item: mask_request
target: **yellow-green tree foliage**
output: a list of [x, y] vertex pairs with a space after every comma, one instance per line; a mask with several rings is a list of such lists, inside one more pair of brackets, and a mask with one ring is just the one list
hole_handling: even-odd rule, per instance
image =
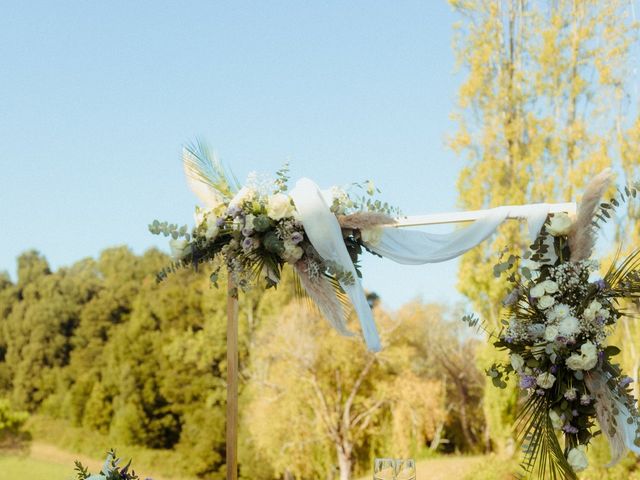
[[[601, 1], [589, 0], [520, 1], [516, 0], [449, 0], [460, 16], [454, 47], [465, 76], [459, 91], [458, 106], [453, 115], [458, 127], [449, 144], [466, 161], [458, 179], [459, 203], [462, 208], [475, 209], [522, 203], [564, 201], [575, 199], [589, 178], [604, 168], [620, 162], [620, 132], [624, 129], [629, 53], [636, 34], [630, 3], [622, 0]], [[506, 246], [522, 249], [528, 244], [518, 224], [514, 222], [502, 226], [494, 239], [466, 254], [460, 262], [459, 290], [471, 300], [475, 309], [492, 325], [498, 325], [501, 301], [506, 293], [506, 284], [493, 278], [492, 267], [500, 250]], [[507, 437], [515, 403], [514, 388], [498, 392], [488, 384], [485, 406], [490, 436], [499, 443]], [[492, 352], [485, 352], [484, 359], [487, 363], [496, 358]]]

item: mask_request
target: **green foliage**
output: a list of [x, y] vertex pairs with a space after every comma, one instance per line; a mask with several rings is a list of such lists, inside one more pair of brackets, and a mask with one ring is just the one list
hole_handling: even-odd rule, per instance
[[9, 401], [5, 399], [0, 399], [0, 441], [10, 436], [16, 436], [20, 434], [23, 426], [27, 420], [29, 416], [27, 412], [13, 410], [10, 405]]

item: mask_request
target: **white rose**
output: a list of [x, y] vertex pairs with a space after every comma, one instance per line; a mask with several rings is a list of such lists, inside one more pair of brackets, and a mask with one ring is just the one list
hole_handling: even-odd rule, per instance
[[559, 287], [557, 283], [551, 280], [546, 280], [541, 284], [546, 292], [546, 293], [551, 294], [555, 293], [558, 291]]
[[606, 309], [601, 309], [600, 311], [599, 309], [597, 316], [599, 316], [606, 320], [609, 319], [609, 318], [611, 315], [610, 311]]
[[267, 203], [267, 215], [274, 220], [278, 220], [292, 216], [294, 212], [294, 208], [291, 202], [290, 197], [281, 193], [280, 193], [269, 196]]
[[555, 340], [559, 334], [559, 330], [557, 326], [553, 325], [550, 325], [546, 327], [544, 336], [545, 340], [546, 340], [550, 342]]
[[583, 445], [579, 445], [579, 446], [570, 450], [567, 457], [568, 462], [575, 472], [582, 471], [588, 467], [588, 461], [587, 457], [585, 453], [585, 448]]
[[303, 249], [292, 242], [288, 241], [284, 241], [284, 250], [281, 256], [286, 261], [291, 264], [295, 264], [302, 256], [304, 252]]
[[174, 259], [179, 260], [183, 258], [186, 253], [186, 249], [188, 245], [188, 241], [182, 237], [177, 239], [171, 239], [169, 243], [171, 251], [171, 254]]
[[558, 328], [560, 334], [567, 337], [573, 337], [577, 333], [578, 333], [580, 329], [580, 325], [578, 319], [572, 316], [570, 316], [565, 318], [559, 323]]
[[219, 231], [219, 229], [215, 223], [216, 222], [209, 222], [208, 220], [207, 224], [207, 228], [205, 234], [205, 238], [209, 241], [214, 240], [217, 235]]
[[563, 421], [555, 410], [550, 410], [549, 412], [549, 416], [552, 423], [554, 429], [559, 430], [561, 429], [564, 423]]
[[556, 236], [564, 236], [568, 234], [573, 222], [569, 216], [565, 213], [556, 213], [551, 220], [550, 224], [547, 228], [547, 230], [551, 235]]
[[511, 354], [510, 358], [512, 367], [515, 371], [519, 371], [524, 365], [525, 363], [523, 357], [518, 354], [513, 353], [515, 354]]
[[593, 321], [598, 312], [602, 309], [602, 305], [597, 301], [595, 300], [591, 302], [589, 306], [585, 309], [584, 314], [585, 319], [589, 321]]
[[598, 359], [596, 346], [591, 342], [587, 342], [581, 346], [581, 354], [573, 353], [565, 362], [568, 368], [575, 370], [592, 370], [596, 365]]
[[548, 295], [545, 295], [539, 299], [538, 304], [537, 304], [539, 308], [544, 310], [549, 308], [554, 305], [555, 302], [554, 298]]
[[374, 227], [361, 230], [361, 237], [363, 242], [375, 247], [379, 244], [383, 233], [383, 227]]
[[539, 298], [545, 295], [545, 289], [543, 285], [544, 284], [538, 284], [531, 288], [530, 292], [530, 296], [533, 298]]
[[256, 192], [254, 188], [244, 186], [246, 187], [242, 187], [232, 199], [229, 204], [229, 207], [239, 207], [247, 201], [251, 200], [256, 196]]
[[595, 367], [597, 363], [598, 357], [596, 345], [591, 342], [587, 342], [581, 346], [581, 352], [584, 359], [584, 366], [585, 366], [584, 370], [589, 370]]
[[552, 387], [556, 379], [556, 378], [553, 374], [546, 372], [541, 374], [536, 377], [536, 381], [539, 386], [544, 389], [548, 389]]

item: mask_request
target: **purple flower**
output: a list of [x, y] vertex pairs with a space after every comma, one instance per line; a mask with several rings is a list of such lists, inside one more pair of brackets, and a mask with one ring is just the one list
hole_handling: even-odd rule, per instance
[[508, 336], [509, 337], [505, 337], [505, 341], [508, 343], [513, 343], [514, 341], [514, 337]]
[[550, 368], [550, 372], [553, 374], [555, 374], [557, 372], [558, 368], [556, 365], [552, 365]]
[[536, 392], [536, 394], [540, 396], [544, 396], [545, 394], [545, 390], [543, 389], [537, 389]]
[[224, 218], [217, 218], [216, 221], [216, 225], [220, 228], [224, 226], [226, 222]]
[[607, 284], [605, 280], [604, 279], [600, 279], [594, 282], [594, 283], [598, 288], [600, 290], [604, 290], [607, 286]]
[[503, 305], [508, 306], [510, 306], [514, 304], [517, 300], [520, 294], [520, 293], [519, 289], [514, 289], [507, 295], [503, 301]]
[[528, 375], [523, 375], [520, 380], [520, 388], [525, 389], [529, 388], [533, 388], [537, 385], [536, 379], [534, 376]]
[[600, 326], [604, 325], [605, 321], [605, 320], [602, 316], [598, 315], [597, 317], [596, 315], [596, 321], [599, 326]]
[[246, 251], [251, 249], [254, 246], [254, 242], [253, 238], [249, 237], [245, 238], [242, 244], [242, 248]]
[[562, 428], [563, 431], [570, 434], [576, 434], [578, 433], [578, 429], [570, 424], [565, 424]]
[[633, 380], [631, 377], [626, 376], [622, 378], [619, 383], [620, 387], [624, 388], [634, 381]]
[[242, 229], [242, 232], [243, 236], [248, 237], [252, 235], [253, 233], [253, 229], [254, 228], [246, 227]]
[[573, 417], [577, 417], [579, 414], [577, 410], [575, 409], [573, 410], [572, 411], [572, 415]]
[[232, 217], [236, 217], [240, 215], [241, 211], [241, 208], [237, 206], [233, 205], [234, 206], [230, 206], [227, 210], [227, 214]]
[[291, 241], [296, 245], [303, 241], [303, 234], [299, 232], [294, 232], [291, 236]]
[[583, 394], [580, 399], [581, 406], [582, 405], [589, 405], [591, 402], [591, 397], [587, 394]]

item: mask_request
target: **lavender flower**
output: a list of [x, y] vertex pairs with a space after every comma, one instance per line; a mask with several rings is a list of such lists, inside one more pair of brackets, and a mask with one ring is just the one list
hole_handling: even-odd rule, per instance
[[585, 406], [590, 404], [592, 399], [591, 398], [588, 394], [583, 394], [580, 399], [580, 403]]
[[216, 221], [216, 226], [218, 226], [220, 228], [224, 226], [226, 222], [227, 221], [223, 218], [217, 218]]
[[566, 433], [573, 434], [577, 434], [579, 430], [575, 427], [570, 424], [565, 424], [562, 428], [562, 430]]
[[521, 377], [520, 382], [520, 388], [524, 389], [533, 388], [535, 387], [537, 383], [536, 381], [536, 377], [529, 375], [525, 375]]
[[572, 387], [572, 388], [567, 389], [565, 393], [564, 394], [565, 399], [569, 400], [570, 401], [576, 400], [577, 396], [577, 392], [576, 388]]
[[517, 300], [520, 294], [520, 293], [519, 289], [514, 289], [507, 295], [503, 301], [503, 305], [506, 306], [510, 306], [514, 304]]
[[248, 237], [249, 237], [254, 233], [253, 228], [249, 227], [246, 227], [242, 229], [242, 232], [243, 236]]
[[297, 245], [298, 244], [303, 241], [303, 234], [299, 232], [294, 232], [291, 236], [291, 242]]
[[594, 282], [594, 283], [598, 288], [600, 290], [604, 290], [607, 286], [607, 284], [605, 280], [604, 279], [600, 279]]
[[553, 374], [557, 373], [558, 368], [557, 365], [552, 365], [550, 368], [550, 372]]
[[254, 244], [254, 239], [250, 237], [246, 237], [242, 243], [242, 246], [243, 250], [247, 251], [253, 248]]
[[241, 208], [235, 205], [231, 206], [227, 209], [227, 214], [232, 217], [236, 217], [240, 215], [241, 211], [242, 211]]
[[631, 377], [627, 376], [624, 376], [619, 382], [620, 387], [624, 388], [634, 381], [633, 380]]

